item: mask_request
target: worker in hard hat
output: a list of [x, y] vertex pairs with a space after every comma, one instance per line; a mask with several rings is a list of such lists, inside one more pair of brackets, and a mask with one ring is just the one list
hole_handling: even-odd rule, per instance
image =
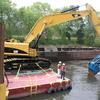
[[60, 69], [61, 73], [61, 79], [65, 80], [65, 63], [63, 63]]
[[61, 74], [60, 70], [62, 63], [60, 60], [57, 65], [57, 71], [59, 77]]

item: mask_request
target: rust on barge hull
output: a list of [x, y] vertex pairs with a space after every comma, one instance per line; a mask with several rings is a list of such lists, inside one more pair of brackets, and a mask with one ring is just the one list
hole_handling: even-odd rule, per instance
[[57, 61], [62, 60], [63, 61], [68, 60], [66, 61], [75, 60], [89, 60], [95, 57], [95, 55], [100, 54], [100, 48], [92, 47], [65, 47], [67, 46], [60, 47], [50, 46], [52, 47], [45, 46], [41, 46], [39, 49], [40, 56], [48, 58], [52, 61]]

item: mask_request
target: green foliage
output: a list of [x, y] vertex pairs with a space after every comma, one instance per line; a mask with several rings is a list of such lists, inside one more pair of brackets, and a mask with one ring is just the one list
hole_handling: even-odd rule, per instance
[[[46, 3], [37, 2], [32, 4], [32, 6], [28, 7], [23, 7], [19, 9], [16, 8], [15, 4], [12, 4], [10, 0], [0, 0], [0, 23], [3, 22], [5, 26], [5, 30], [6, 38], [15, 38], [21, 41], [22, 41], [31, 29], [38, 19], [46, 15], [57, 12], [61, 12], [61, 11], [69, 9], [75, 6], [73, 6], [73, 5], [69, 7], [65, 7], [62, 9], [54, 9], [56, 10], [51, 9], [50, 5]], [[83, 26], [84, 30], [83, 32], [84, 34], [84, 40], [83, 45], [88, 45], [95, 46], [93, 45], [99, 46], [100, 43], [98, 39], [95, 39], [95, 32], [96, 33], [93, 27], [89, 22], [89, 21], [88, 17], [84, 17], [86, 18], [81, 18], [77, 20], [70, 21], [57, 25], [50, 27], [44, 30], [45, 33], [42, 37], [39, 42], [39, 44], [46, 44], [44, 45], [52, 44], [54, 45], [61, 44], [59, 45], [66, 44], [66, 45], [71, 44], [76, 45], [77, 39], [78, 36], [76, 34], [80, 27], [81, 26]], [[66, 37], [66, 33], [69, 32], [71, 36], [71, 41], [69, 41]], [[91, 40], [90, 37], [91, 39], [91, 34], [93, 34], [94, 36]], [[79, 35], [80, 37], [80, 34]], [[99, 42], [96, 42], [97, 41]]]
[[[49, 14], [52, 10], [49, 4], [47, 3], [46, 3], [37, 2], [33, 4], [30, 8], [35, 16], [39, 17], [41, 17], [41, 16]], [[38, 15], [39, 16], [37, 16], [37, 15]]]
[[9, 32], [11, 32], [9, 35], [13, 33], [9, 30], [13, 29], [10, 27], [14, 26], [10, 24], [13, 24], [11, 22], [13, 17], [12, 14], [12, 10], [13, 12], [12, 6], [14, 9], [14, 5], [11, 5], [13, 4], [9, 1], [11, 0], [0, 0], [0, 20], [1, 18], [0, 22], [4, 22], [2, 23], [5, 24], [6, 33]]
[[0, 20], [2, 16], [2, 19], [5, 24], [5, 28], [6, 38], [9, 38], [7, 39], [14, 37], [18, 38], [19, 40], [19, 36], [24, 36], [22, 37], [26, 36], [32, 27], [36, 22], [39, 18], [45, 15], [50, 13], [53, 10], [50, 7], [50, 5], [46, 3], [41, 3], [37, 2], [35, 3], [30, 7], [25, 8], [25, 7], [18, 9], [16, 9], [14, 4], [12, 4], [10, 0], [0, 0]]
[[100, 47], [100, 37], [96, 37], [94, 41], [94, 42], [93, 46]]
[[62, 45], [67, 44], [67, 43], [66, 39], [58, 39], [54, 40], [50, 39], [46, 40], [48, 39], [41, 39], [39, 43], [39, 44], [44, 45], [59, 45], [57, 44]]

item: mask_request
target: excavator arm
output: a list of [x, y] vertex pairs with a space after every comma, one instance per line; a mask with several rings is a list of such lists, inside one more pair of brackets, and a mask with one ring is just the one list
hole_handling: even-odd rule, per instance
[[68, 21], [79, 19], [79, 18], [84, 17], [89, 15], [89, 13], [86, 9], [86, 11], [74, 11], [70, 12], [58, 13], [46, 16], [45, 16], [38, 20], [36, 24], [33, 26], [31, 30], [25, 38], [25, 42], [24, 40], [25, 43], [29, 43], [37, 37], [41, 32], [41, 30], [43, 30], [45, 28], [58, 24]]
[[86, 4], [86, 9], [90, 12], [89, 15], [90, 22], [95, 29], [98, 36], [100, 36], [100, 17], [98, 17], [96, 12], [95, 9], [88, 4]]
[[88, 4], [86, 4], [86, 10], [80, 11], [72, 11], [68, 10], [57, 13], [51, 15], [45, 16], [38, 20], [34, 26], [33, 26], [31, 30], [25, 38], [25, 42], [24, 40], [25, 43], [29, 43], [33, 40], [40, 34], [41, 34], [41, 32], [44, 28], [52, 26], [58, 24], [68, 21], [74, 20], [78, 19], [82, 17], [89, 16], [90, 21], [91, 23], [94, 27], [98, 35], [100, 35], [100, 18], [98, 18], [95, 10]]

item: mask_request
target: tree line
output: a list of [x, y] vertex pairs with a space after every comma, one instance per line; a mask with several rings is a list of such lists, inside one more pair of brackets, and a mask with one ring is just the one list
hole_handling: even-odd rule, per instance
[[[66, 9], [68, 9], [75, 6], [73, 6], [73, 5], [69, 7], [65, 7], [57, 9], [52, 9], [50, 5], [48, 3], [44, 3], [38, 2], [34, 3], [30, 6], [28, 7], [16, 8], [16, 5], [14, 4], [9, 0], [0, 0], [0, 23], [2, 22], [4, 24], [5, 30], [5, 39], [10, 39], [14, 38], [20, 41], [24, 41], [23, 40], [37, 20], [43, 16], [53, 13], [58, 12], [60, 12]], [[50, 27], [44, 30], [45, 34], [42, 37], [39, 43], [40, 44], [71, 44], [69, 43], [74, 44], [76, 43], [81, 44], [86, 44], [90, 45], [94, 43], [93, 42], [95, 38], [95, 31], [93, 27], [90, 24], [88, 20], [88, 17], [84, 17], [86, 18], [81, 18], [77, 20], [70, 21], [57, 25]], [[74, 37], [76, 39], [73, 43]], [[47, 41], [48, 39], [48, 43]], [[80, 30], [81, 29], [83, 30]], [[89, 38], [91, 39], [88, 39]]]

